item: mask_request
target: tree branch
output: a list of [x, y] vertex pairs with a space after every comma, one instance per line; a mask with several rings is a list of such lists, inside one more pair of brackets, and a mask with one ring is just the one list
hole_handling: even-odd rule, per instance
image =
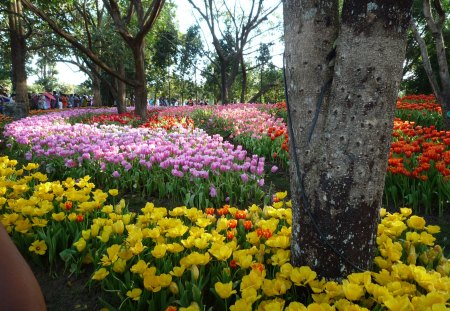
[[87, 48], [82, 44], [74, 37], [60, 28], [54, 20], [53, 20], [30, 2], [29, 0], [21, 0], [25, 7], [26, 7], [31, 11], [38, 16], [48, 24], [53, 31], [62, 37], [90, 59], [108, 73], [112, 75], [131, 86], [135, 87], [137, 85], [136, 81], [128, 79], [118, 73], [104, 62], [92, 51]]

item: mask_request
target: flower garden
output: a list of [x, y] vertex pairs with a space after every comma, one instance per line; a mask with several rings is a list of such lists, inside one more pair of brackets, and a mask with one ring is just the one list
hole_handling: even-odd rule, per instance
[[[447, 182], [450, 166], [450, 134], [439, 130], [439, 110], [432, 97], [410, 96], [399, 100], [385, 189], [385, 206], [392, 212], [382, 209], [377, 238], [377, 253], [372, 271], [352, 274], [340, 282], [321, 279], [308, 267], [292, 267], [290, 263], [291, 205], [287, 192], [273, 191], [268, 184], [271, 174], [288, 166], [288, 134], [286, 128], [286, 108], [284, 104], [270, 105], [244, 104], [225, 106], [156, 108], [149, 111], [149, 121], [143, 123], [130, 114], [117, 115], [110, 109], [75, 109], [34, 116], [7, 124], [4, 133], [8, 156], [0, 157], [0, 219], [19, 249], [33, 261], [51, 270], [62, 264], [68, 273], [81, 274], [93, 270], [88, 286], [107, 292], [103, 305], [110, 310], [447, 310], [450, 299], [450, 262], [434, 238], [441, 228], [426, 223], [423, 214], [448, 215], [450, 189]], [[140, 206], [131, 206], [123, 197], [126, 193], [148, 198], [170, 198], [170, 206], [161, 207], [150, 201]]]

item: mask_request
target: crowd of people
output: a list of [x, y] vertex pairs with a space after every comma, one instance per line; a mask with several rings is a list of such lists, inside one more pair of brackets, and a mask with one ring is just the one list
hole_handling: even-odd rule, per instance
[[68, 94], [60, 93], [54, 91], [52, 92], [45, 92], [38, 94], [30, 94], [29, 100], [30, 104], [30, 109], [56, 109], [80, 107], [84, 107], [93, 106], [93, 97], [89, 95]]
[[[51, 91], [52, 92], [32, 93], [28, 93], [30, 109], [38, 109], [43, 110], [82, 107], [94, 106], [94, 101], [93, 96], [84, 94], [85, 95], [73, 94], [65, 94], [61, 92]], [[210, 104], [207, 99], [194, 99], [190, 98], [183, 101], [175, 98], [170, 99], [165, 97], [154, 98], [148, 99], [148, 106], [183, 106], [206, 105]], [[15, 102], [15, 93], [8, 96], [4, 89], [0, 88], [0, 113], [2, 113], [3, 103], [11, 102]], [[127, 105], [134, 106], [134, 98], [127, 99]]]
[[208, 100], [202, 99], [193, 100], [192, 98], [183, 101], [173, 98], [174, 99], [169, 99], [164, 97], [160, 97], [155, 100], [153, 99], [149, 99], [148, 101], [148, 105], [151, 106], [184, 106], [205, 105], [209, 105], [209, 104]]

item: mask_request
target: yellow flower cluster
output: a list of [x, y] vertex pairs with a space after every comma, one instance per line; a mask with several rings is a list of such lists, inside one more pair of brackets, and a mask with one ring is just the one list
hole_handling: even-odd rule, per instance
[[[93, 263], [96, 267], [92, 280], [101, 282], [104, 288], [118, 293], [123, 309], [188, 310], [200, 310], [205, 308], [241, 310], [446, 310], [450, 297], [450, 262], [443, 256], [441, 247], [434, 245], [434, 235], [440, 229], [435, 226], [427, 226], [423, 218], [412, 215], [410, 208], [391, 214], [382, 209], [377, 238], [378, 248], [374, 271], [351, 274], [340, 282], [322, 280], [308, 267], [293, 267], [290, 263], [290, 250], [292, 215], [290, 202], [286, 200], [286, 193], [276, 193], [277, 203], [261, 208], [254, 204], [243, 210], [227, 205], [220, 209], [207, 211], [181, 206], [171, 210], [148, 203], [137, 214], [128, 212], [125, 201], [121, 200], [116, 204], [106, 204], [109, 196], [89, 182], [89, 178], [49, 182], [44, 175], [34, 171], [38, 166], [31, 164], [16, 171], [17, 162], [0, 157], [0, 219], [14, 238], [29, 241], [29, 251], [44, 256], [52, 238], [48, 234], [63, 230], [67, 235], [76, 256], [85, 263]], [[118, 194], [114, 189], [108, 193], [113, 197]]]

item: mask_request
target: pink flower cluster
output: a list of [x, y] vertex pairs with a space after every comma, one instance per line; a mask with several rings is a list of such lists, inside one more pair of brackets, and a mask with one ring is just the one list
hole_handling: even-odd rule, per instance
[[[138, 163], [149, 170], [155, 165], [170, 171], [173, 176], [182, 177], [186, 174], [199, 178], [208, 179], [213, 174], [217, 175], [229, 172], [236, 172], [237, 176], [246, 176], [243, 181], [249, 177], [262, 185], [264, 181], [264, 158], [256, 156], [248, 157], [247, 152], [240, 146], [235, 147], [218, 135], [210, 136], [200, 129], [179, 129], [170, 133], [162, 129], [151, 130], [146, 128], [132, 128], [127, 126], [105, 125], [98, 126], [79, 123], [72, 125], [65, 121], [68, 117], [86, 113], [87, 110], [74, 110], [26, 118], [9, 124], [6, 129], [5, 135], [14, 139], [17, 143], [30, 146], [31, 150], [27, 154], [28, 158], [36, 157], [63, 158], [67, 167], [78, 167], [85, 161], [97, 161], [101, 168], [105, 168], [105, 162], [121, 166], [127, 171], [132, 169], [134, 163]], [[95, 110], [102, 114], [104, 111]]]

